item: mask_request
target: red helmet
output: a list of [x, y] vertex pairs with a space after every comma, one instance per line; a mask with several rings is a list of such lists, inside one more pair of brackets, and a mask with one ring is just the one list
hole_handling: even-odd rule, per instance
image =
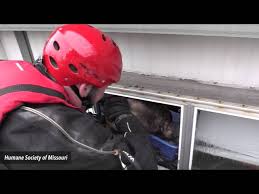
[[43, 61], [49, 74], [60, 84], [64, 86], [69, 86], [84, 83], [89, 83], [97, 87], [103, 87], [119, 81], [122, 69], [122, 59], [120, 51], [115, 42], [108, 36], [103, 33], [99, 30], [89, 25], [79, 24], [68, 24], [60, 27], [53, 31], [45, 44], [43, 52]]

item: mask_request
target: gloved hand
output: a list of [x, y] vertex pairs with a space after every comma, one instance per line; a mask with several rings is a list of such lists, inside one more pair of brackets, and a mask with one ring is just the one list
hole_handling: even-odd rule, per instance
[[149, 135], [144, 127], [138, 119], [130, 112], [130, 108], [127, 99], [123, 97], [115, 96], [106, 96], [102, 99], [103, 109], [104, 115], [108, 121], [113, 124], [115, 129], [119, 132], [123, 134], [122, 141], [115, 145], [114, 149], [120, 150], [120, 158], [123, 166], [125, 165], [127, 169], [134, 169], [155, 170], [157, 169], [157, 165], [154, 152], [153, 151], [151, 143], [149, 142], [148, 135]]
[[130, 108], [127, 99], [122, 97], [116, 96], [109, 96], [107, 95], [102, 99], [104, 115], [109, 122], [114, 122], [120, 115], [124, 115], [131, 114], [130, 112]]
[[147, 130], [145, 128], [139, 120], [138, 118], [133, 115], [130, 111], [129, 102], [128, 104], [127, 98], [116, 96], [105, 96], [102, 102], [103, 104], [103, 109], [104, 115], [106, 119], [116, 131], [121, 133], [130, 132], [146, 133]]
[[157, 170], [157, 164], [155, 156], [155, 154], [148, 139], [147, 135], [135, 133], [127, 132], [124, 135], [124, 137], [121, 142], [116, 145], [115, 148], [116, 149], [120, 150], [120, 160], [124, 169], [131, 170]]

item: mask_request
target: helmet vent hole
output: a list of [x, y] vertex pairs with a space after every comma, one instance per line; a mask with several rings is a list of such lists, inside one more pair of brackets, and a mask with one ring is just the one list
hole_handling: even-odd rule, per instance
[[50, 62], [54, 68], [58, 69], [58, 66], [56, 62], [53, 57], [50, 56], [50, 58], [49, 56]]
[[73, 64], [69, 64], [69, 67], [72, 72], [77, 73], [78, 71], [78, 70]]
[[105, 42], [106, 40], [106, 38], [104, 34], [102, 34], [102, 38]]
[[53, 44], [54, 48], [58, 51], [60, 48], [59, 43], [58, 45], [57, 41], [54, 41]]

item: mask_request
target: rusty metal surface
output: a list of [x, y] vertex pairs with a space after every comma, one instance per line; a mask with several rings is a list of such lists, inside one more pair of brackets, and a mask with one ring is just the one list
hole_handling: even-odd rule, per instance
[[227, 87], [205, 84], [190, 80], [178, 80], [167, 77], [160, 77], [134, 73], [128, 72], [123, 72], [122, 77], [119, 83], [112, 86], [127, 87], [134, 88], [140, 90], [151, 90], [157, 93], [166, 93], [170, 95], [182, 96], [190, 96], [191, 98], [218, 101], [219, 103], [224, 102], [228, 102], [246, 106], [252, 106], [259, 107], [259, 90]]

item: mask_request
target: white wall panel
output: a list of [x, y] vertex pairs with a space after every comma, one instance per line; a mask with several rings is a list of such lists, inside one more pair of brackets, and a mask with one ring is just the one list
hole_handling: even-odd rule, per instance
[[45, 31], [47, 32], [40, 32], [28, 31], [27, 34], [31, 47], [34, 59], [38, 58], [41, 54], [42, 56], [42, 52], [44, 44], [48, 37], [50, 33], [51, 32]]
[[222, 84], [246, 87], [259, 87], [259, 78], [258, 74], [259, 70], [259, 40], [257, 39], [222, 37], [189, 36], [181, 35], [165, 35], [143, 34], [109, 33], [120, 46], [123, 54], [124, 68], [125, 70], [130, 71], [174, 77], [209, 82], [217, 82]]
[[[0, 41], [0, 59], [7, 59], [7, 57], [4, 49], [1, 42], [1, 38]], [[1, 32], [0, 35], [1, 37]]]
[[[178, 34], [191, 35], [214, 36], [239, 37], [259, 38], [259, 24], [90, 24], [106, 32], [112, 32], [135, 33], [142, 33], [165, 34]], [[51, 31], [62, 24], [0, 24], [0, 31]]]
[[[134, 72], [174, 77], [212, 83], [216, 82], [223, 85], [228, 85], [236, 87], [259, 87], [259, 78], [258, 74], [259, 70], [259, 39], [224, 37], [196, 36], [182, 35], [149, 34], [133, 33], [123, 33], [111, 32], [110, 35], [119, 45], [123, 54], [124, 70]], [[41, 54], [44, 43], [50, 32], [37, 32], [33, 31], [27, 33], [32, 47], [34, 58]]]
[[2, 53], [6, 53], [2, 56], [6, 59], [13, 60], [23, 60], [22, 53], [21, 55], [20, 49], [18, 45], [17, 41], [13, 32], [4, 31], [6, 32], [0, 32], [0, 39], [2, 47], [2, 49], [5, 51]]
[[254, 163], [259, 164], [259, 121], [255, 120], [238, 117], [209, 112], [201, 111], [198, 118], [196, 131], [195, 138], [196, 140], [200, 140], [208, 144], [237, 153], [243, 156], [244, 161], [248, 158], [253, 158]]

